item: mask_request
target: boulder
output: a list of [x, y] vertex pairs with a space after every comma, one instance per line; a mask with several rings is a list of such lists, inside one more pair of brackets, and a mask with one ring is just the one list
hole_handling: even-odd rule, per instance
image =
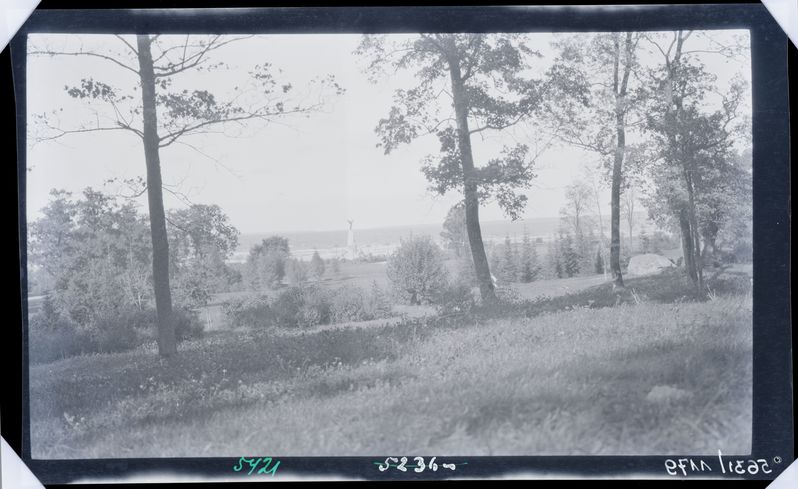
[[668, 268], [673, 267], [674, 263], [666, 257], [656, 254], [641, 254], [632, 257], [627, 268], [627, 275], [637, 275], [635, 276], [657, 274]]

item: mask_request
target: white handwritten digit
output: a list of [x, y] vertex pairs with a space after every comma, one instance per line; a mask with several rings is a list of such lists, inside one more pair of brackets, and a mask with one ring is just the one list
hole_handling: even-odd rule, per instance
[[443, 468], [446, 468], [451, 470], [455, 470], [456, 467], [455, 464], [448, 464], [444, 463], [443, 465], [442, 463]]
[[398, 470], [405, 472], [407, 471], [407, 468], [405, 466], [405, 465], [407, 461], [407, 457], [402, 457], [400, 463], [397, 467]]
[[668, 474], [673, 476], [677, 475], [676, 468], [677, 466], [675, 461], [671, 459], [667, 459], [666, 458], [665, 463], [666, 470]]
[[413, 459], [416, 461], [416, 467], [414, 470], [415, 472], [420, 473], [424, 471], [426, 467], [424, 462], [424, 458], [419, 456], [418, 456]]
[[437, 471], [438, 467], [439, 466], [435, 463], [436, 457], [432, 457], [429, 464], [429, 468], [433, 471]]
[[771, 470], [768, 465], [767, 460], [763, 459], [759, 459], [756, 461], [762, 464], [761, 470], [762, 472], [768, 474], [772, 472], [772, 468]]
[[387, 457], [384, 463], [384, 464], [385, 465], [381, 464], [378, 466], [378, 470], [385, 472], [390, 466], [390, 461], [396, 462], [399, 460], [398, 459], [394, 457]]

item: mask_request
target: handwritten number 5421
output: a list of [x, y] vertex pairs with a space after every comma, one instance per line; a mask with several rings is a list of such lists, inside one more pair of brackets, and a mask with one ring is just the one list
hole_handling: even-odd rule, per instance
[[260, 469], [256, 473], [260, 475], [265, 474], [269, 474], [273, 477], [275, 475], [281, 461], [273, 461], [272, 457], [256, 458], [251, 458], [241, 457], [238, 462], [233, 468], [234, 471], [239, 472], [245, 468], [244, 464], [250, 465], [250, 469], [247, 475], [252, 475], [256, 468], [260, 465], [262, 465]]

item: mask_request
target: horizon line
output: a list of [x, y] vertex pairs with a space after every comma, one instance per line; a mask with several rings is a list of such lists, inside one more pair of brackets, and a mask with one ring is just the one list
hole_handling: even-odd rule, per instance
[[[241, 231], [241, 235], [271, 234], [304, 233], [333, 232], [346, 232], [347, 230], [345, 226], [339, 229], [301, 229], [287, 230], [287, 229], [268, 231]], [[439, 222], [433, 223], [400, 224], [381, 226], [374, 226], [359, 228], [355, 227], [354, 230], [375, 230], [419, 226], [443, 226], [443, 221]], [[515, 221], [507, 219], [493, 219], [485, 221], [480, 221], [480, 224], [493, 223], [510, 223], [529, 220], [542, 220], [561, 219], [563, 216], [545, 216], [543, 217], [529, 217], [521, 218]], [[585, 214], [584, 217], [593, 217], [598, 216], [598, 214]], [[646, 214], [646, 211], [638, 211], [634, 214]]]

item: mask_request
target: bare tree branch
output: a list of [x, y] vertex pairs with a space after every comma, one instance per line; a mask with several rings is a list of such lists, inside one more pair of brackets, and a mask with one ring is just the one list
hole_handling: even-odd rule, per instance
[[526, 117], [526, 114], [522, 114], [517, 117], [503, 124], [498, 125], [484, 124], [483, 126], [470, 130], [469, 133], [472, 134], [478, 133], [487, 130], [495, 130], [499, 131], [510, 127], [518, 123]]
[[59, 131], [57, 134], [50, 136], [42, 136], [37, 138], [37, 142], [55, 140], [69, 134], [86, 133], [91, 132], [108, 131], [125, 130], [133, 132], [139, 136], [141, 136], [141, 132], [130, 127], [121, 124], [116, 127], [100, 127], [82, 128], [69, 130], [65, 130], [48, 126], [51, 129]]
[[119, 61], [113, 57], [97, 53], [86, 51], [77, 51], [73, 52], [61, 51], [32, 51], [27, 54], [34, 55], [63, 56], [85, 56], [94, 57], [110, 61], [119, 66], [137, 75], [138, 76], [140, 71]]
[[185, 146], [191, 149], [202, 156], [214, 162], [218, 166], [224, 169], [231, 175], [239, 179], [244, 178], [239, 174], [235, 173], [231, 168], [223, 164], [221, 160], [212, 156], [201, 150], [197, 147], [189, 143], [184, 140], [178, 140], [174, 143]]
[[126, 45], [134, 55], [138, 56], [138, 51], [126, 40], [121, 35], [115, 34], [114, 36]]
[[159, 147], [163, 148], [172, 144], [183, 135], [204, 127], [221, 124], [256, 119], [260, 119], [268, 121], [273, 117], [310, 112], [317, 109], [321, 103], [322, 102], [293, 110], [281, 111], [272, 111], [260, 110], [240, 116], [222, 118], [213, 120], [202, 121], [194, 124], [187, 125], [178, 130], [170, 132], [160, 137], [160, 142]]
[[171, 63], [165, 67], [154, 66], [155, 76], [157, 78], [169, 77], [202, 64], [206, 60], [205, 56], [210, 52], [218, 49], [233, 42], [253, 37], [252, 35], [232, 37], [223, 41], [217, 42], [221, 36], [217, 35], [200, 51], [186, 57], [186, 52], [188, 45], [188, 36], [186, 42], [183, 46], [183, 53], [181, 61], [175, 63]]

